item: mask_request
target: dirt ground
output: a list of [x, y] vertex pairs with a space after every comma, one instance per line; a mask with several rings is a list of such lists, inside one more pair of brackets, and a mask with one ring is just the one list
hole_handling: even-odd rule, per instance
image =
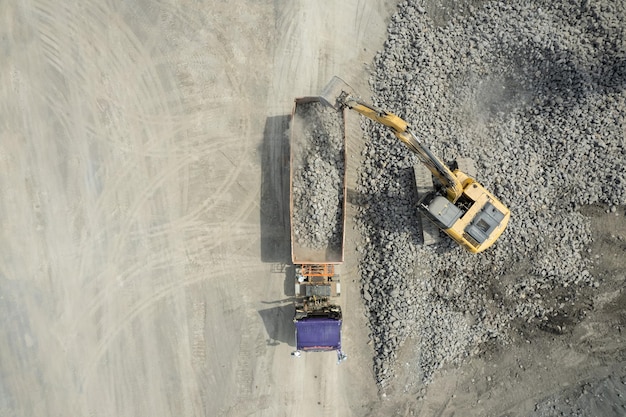
[[[355, 246], [357, 241], [348, 207], [346, 262], [342, 267], [345, 363], [337, 367], [335, 354], [307, 354], [297, 360], [289, 355], [294, 348], [289, 257], [286, 133], [294, 97], [317, 94], [333, 75], [340, 75], [358, 91], [367, 92], [368, 65], [384, 40], [395, 2], [343, 1], [232, 0], [228, 2], [166, 1], [29, 1], [0, 3], [0, 78], [0, 246], [0, 311], [4, 319], [0, 334], [0, 416], [202, 416], [527, 415], [553, 393], [574, 399], [577, 387], [616, 376], [625, 382], [624, 287], [625, 210], [607, 214], [602, 208], [589, 208], [598, 234], [590, 255], [596, 258], [603, 297], [585, 309], [587, 317], [556, 332], [519, 328], [519, 338], [508, 349], [489, 348], [459, 368], [442, 369], [428, 389], [420, 386], [410, 371], [410, 343], [405, 344], [396, 385], [380, 394], [372, 376], [372, 353], [360, 294]], [[358, 117], [348, 115], [348, 189], [355, 183], [361, 140]]]

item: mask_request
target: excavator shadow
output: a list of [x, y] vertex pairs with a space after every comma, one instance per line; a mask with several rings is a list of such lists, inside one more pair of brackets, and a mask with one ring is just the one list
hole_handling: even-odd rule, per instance
[[[422, 190], [416, 187], [416, 179], [413, 167], [399, 169], [397, 175], [394, 179], [399, 185], [399, 189], [382, 193], [365, 193], [350, 189], [346, 190], [349, 204], [360, 207], [355, 215], [359, 218], [359, 222], [366, 226], [366, 230], [374, 231], [374, 235], [367, 236], [371, 239], [381, 239], [381, 235], [378, 231], [385, 231], [382, 235], [393, 236], [405, 233], [415, 246], [427, 245], [431, 250], [437, 253], [448, 253], [457, 249], [458, 245], [441, 231], [422, 214], [418, 208], [419, 197]], [[431, 238], [436, 234], [437, 239]], [[429, 234], [428, 242], [426, 232]], [[382, 240], [379, 244], [383, 244]]]

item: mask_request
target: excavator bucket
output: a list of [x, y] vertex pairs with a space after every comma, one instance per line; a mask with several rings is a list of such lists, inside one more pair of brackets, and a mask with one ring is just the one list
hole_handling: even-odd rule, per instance
[[347, 83], [337, 76], [333, 76], [331, 80], [325, 87], [322, 91], [320, 95], [320, 100], [324, 105], [332, 107], [338, 110], [342, 107], [338, 100], [341, 96], [350, 95], [352, 94], [352, 89]]

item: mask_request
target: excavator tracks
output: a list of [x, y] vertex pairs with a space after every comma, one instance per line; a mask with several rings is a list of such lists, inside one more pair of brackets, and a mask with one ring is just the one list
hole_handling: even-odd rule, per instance
[[[418, 164], [413, 166], [418, 199], [420, 199], [425, 195], [433, 190], [433, 181], [431, 172], [424, 164]], [[437, 226], [418, 210], [423, 238], [424, 245], [433, 245], [438, 243], [441, 239], [441, 234], [439, 229]]]

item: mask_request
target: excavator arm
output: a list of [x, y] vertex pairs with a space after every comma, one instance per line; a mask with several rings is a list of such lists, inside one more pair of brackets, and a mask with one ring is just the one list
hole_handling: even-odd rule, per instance
[[457, 201], [463, 193], [463, 185], [446, 165], [438, 158], [410, 131], [408, 123], [398, 116], [392, 113], [383, 110], [355, 98], [344, 92], [337, 97], [337, 104], [342, 107], [347, 107], [373, 120], [390, 128], [396, 137], [418, 156], [420, 160], [434, 175], [445, 190], [448, 198], [453, 203]]
[[349, 108], [391, 129], [395, 136], [409, 148], [432, 173], [442, 188], [426, 193], [420, 200], [419, 207], [421, 212], [449, 236], [472, 253], [482, 252], [493, 244], [507, 226], [510, 216], [510, 210], [480, 184], [459, 169], [453, 171], [430, 151], [411, 130], [407, 122], [396, 115], [375, 107], [360, 100], [348, 85], [338, 77], [334, 77], [320, 95], [320, 101], [336, 109]]

